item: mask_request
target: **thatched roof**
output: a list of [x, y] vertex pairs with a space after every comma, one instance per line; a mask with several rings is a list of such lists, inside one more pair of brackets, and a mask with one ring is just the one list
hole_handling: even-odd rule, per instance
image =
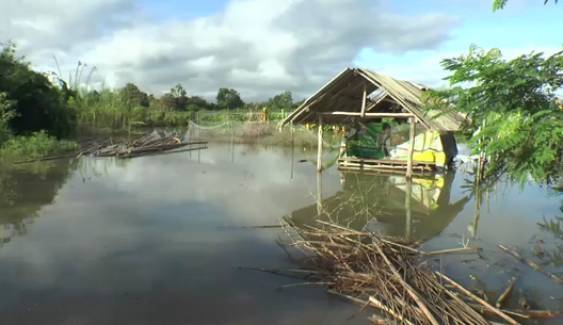
[[[319, 90], [286, 118], [281, 124], [284, 125], [292, 123], [296, 124], [313, 123], [317, 122], [319, 114], [330, 112], [351, 112], [360, 113], [362, 105], [364, 86], [368, 95], [365, 111], [369, 113], [411, 113], [427, 128], [439, 131], [458, 131], [464, 120], [463, 116], [451, 110], [443, 111], [425, 108], [421, 98], [426, 88], [420, 85], [407, 81], [398, 80], [366, 69], [354, 68], [347, 68]], [[341, 124], [354, 118], [350, 116], [323, 114], [323, 123], [330, 124]], [[361, 118], [366, 120], [379, 118], [366, 116]]]

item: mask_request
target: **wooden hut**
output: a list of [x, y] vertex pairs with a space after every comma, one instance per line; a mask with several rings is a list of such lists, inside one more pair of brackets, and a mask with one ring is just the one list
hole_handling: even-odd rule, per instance
[[[282, 126], [293, 124], [318, 124], [318, 170], [322, 170], [322, 134], [324, 125], [338, 125], [345, 128], [353, 125], [380, 121], [385, 118], [410, 123], [406, 152], [402, 158], [373, 159], [368, 157], [346, 155], [346, 142], [343, 142], [338, 163], [339, 169], [370, 169], [405, 172], [409, 178], [413, 172], [431, 172], [451, 161], [457, 153], [457, 148], [453, 133], [459, 130], [464, 120], [463, 116], [451, 110], [446, 111], [426, 108], [422, 99], [426, 88], [413, 82], [398, 80], [366, 69], [354, 68], [347, 68], [326, 84], [281, 122]], [[428, 141], [425, 134], [434, 135], [440, 139], [437, 141]], [[421, 127], [425, 130], [420, 137], [416, 136], [416, 127]], [[431, 152], [440, 153], [439, 158]], [[433, 145], [424, 145], [428, 142]]]

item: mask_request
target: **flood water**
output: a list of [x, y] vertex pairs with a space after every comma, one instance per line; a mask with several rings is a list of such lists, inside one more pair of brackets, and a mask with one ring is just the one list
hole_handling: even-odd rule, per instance
[[493, 299], [511, 276], [519, 277], [516, 296], [525, 295], [534, 308], [562, 309], [563, 288], [499, 251], [496, 245], [500, 243], [519, 248], [524, 255], [542, 264], [545, 269], [555, 273], [563, 271], [563, 240], [555, 225], [550, 231], [537, 224], [561, 219], [562, 196], [548, 188], [530, 185], [498, 183], [492, 192], [483, 194], [479, 210], [475, 195], [465, 188], [467, 175], [462, 169], [434, 179], [414, 179], [408, 200], [405, 180], [395, 176], [372, 176], [339, 172], [333, 167], [317, 177], [314, 164], [307, 162], [314, 154], [298, 149], [292, 153], [289, 148], [210, 143], [208, 150], [137, 158], [132, 160], [84, 159], [78, 162], [56, 162], [38, 171], [0, 171], [0, 324], [366, 324], [365, 315], [357, 314], [358, 307], [326, 294], [321, 288], [278, 288], [300, 281], [238, 267], [295, 268], [276, 242], [285, 236], [279, 228], [255, 229], [247, 226], [276, 225], [283, 220], [298, 224], [314, 223], [316, 217], [331, 218], [350, 227], [420, 240], [426, 250], [459, 247], [464, 243], [484, 248], [480, 258], [476, 255], [445, 256], [439, 261], [444, 271], [471, 288], [484, 290]]

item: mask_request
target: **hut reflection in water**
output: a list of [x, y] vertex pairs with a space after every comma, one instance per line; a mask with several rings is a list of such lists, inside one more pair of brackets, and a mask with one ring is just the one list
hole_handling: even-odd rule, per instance
[[284, 219], [288, 222], [297, 226], [310, 225], [318, 225], [314, 220], [319, 219], [334, 222], [353, 229], [376, 232], [389, 236], [399, 237], [419, 241], [425, 241], [441, 233], [462, 210], [470, 198], [466, 196], [451, 203], [451, 188], [456, 173], [451, 172], [444, 175], [436, 175], [431, 178], [414, 178], [410, 181], [403, 176], [377, 174], [372, 175], [361, 173], [341, 172], [342, 189], [329, 198], [322, 198], [322, 174], [318, 173], [317, 192], [317, 203], [294, 211]]

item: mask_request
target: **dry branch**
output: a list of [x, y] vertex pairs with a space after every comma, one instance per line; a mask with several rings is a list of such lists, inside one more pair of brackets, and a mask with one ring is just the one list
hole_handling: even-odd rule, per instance
[[[416, 244], [395, 241], [387, 238], [383, 239], [372, 233], [357, 231], [325, 221], [317, 221], [319, 227], [305, 226], [301, 227], [293, 226], [287, 229], [292, 241], [290, 246], [297, 247], [306, 253], [307, 258], [302, 267], [308, 270], [317, 270], [319, 273], [309, 273], [308, 284], [324, 284], [329, 292], [343, 297], [364, 306], [369, 306], [377, 310], [378, 316], [371, 319], [373, 323], [380, 323], [386, 318], [401, 324], [465, 324], [486, 325], [491, 323], [485, 316], [497, 316], [512, 324], [518, 324], [510, 315], [528, 316], [528, 314], [521, 314], [498, 309], [473, 294], [452, 280], [441, 274], [433, 272], [424, 262], [428, 254], [419, 250]], [[454, 249], [435, 252], [429, 255], [446, 253], [475, 251], [475, 247], [470, 249]], [[448, 285], [441, 282], [443, 278], [447, 279]]]

